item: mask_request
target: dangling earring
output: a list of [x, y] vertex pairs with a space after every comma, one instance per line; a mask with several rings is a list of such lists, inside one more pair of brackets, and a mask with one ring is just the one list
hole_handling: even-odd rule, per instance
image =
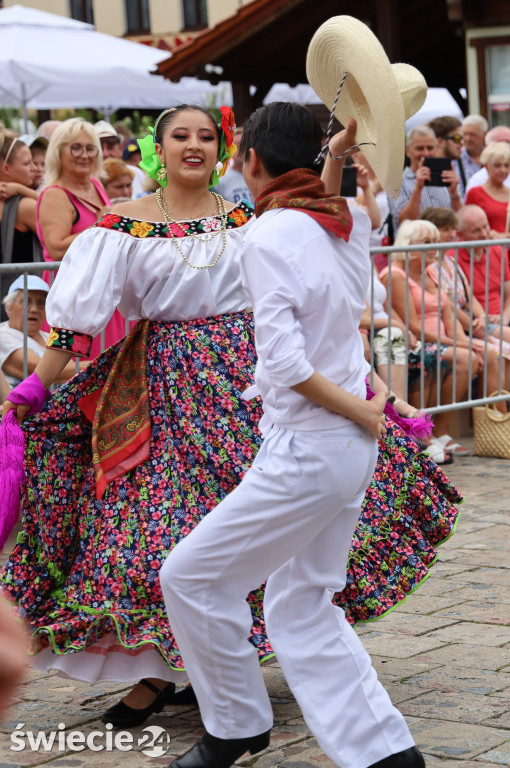
[[167, 176], [166, 164], [165, 166], [163, 163], [157, 173], [157, 180], [160, 181], [164, 181]]

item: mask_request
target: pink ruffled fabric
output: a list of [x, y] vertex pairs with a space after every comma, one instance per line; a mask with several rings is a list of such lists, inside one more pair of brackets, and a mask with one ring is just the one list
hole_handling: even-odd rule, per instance
[[[5, 416], [0, 425], [0, 550], [4, 545], [19, 517], [21, 490], [25, 483], [24, 461], [25, 441], [24, 434], [17, 421], [17, 412], [14, 408]], [[38, 412], [51, 393], [43, 385], [35, 371], [9, 393], [8, 400], [16, 405], [29, 405], [28, 416]]]
[[0, 550], [3, 548], [19, 516], [21, 491], [26, 481], [23, 465], [25, 445], [24, 434], [17, 422], [16, 410], [11, 410], [0, 423]]
[[[405, 432], [407, 436], [414, 440], [425, 440], [431, 436], [433, 427], [433, 421], [430, 415], [426, 413], [421, 413], [417, 418], [408, 418], [400, 415], [391, 403], [386, 402], [384, 413]], [[367, 382], [367, 400], [374, 398], [375, 394]]]

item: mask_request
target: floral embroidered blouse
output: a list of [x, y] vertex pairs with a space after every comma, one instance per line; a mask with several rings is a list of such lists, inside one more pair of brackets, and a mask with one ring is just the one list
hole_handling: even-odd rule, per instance
[[239, 262], [244, 240], [253, 216], [253, 209], [243, 201], [228, 213], [225, 248], [217, 264], [210, 269], [197, 269], [188, 265], [183, 255], [195, 266], [211, 265], [220, 253], [224, 240], [219, 215], [168, 225], [162, 222], [146, 222], [111, 214], [104, 215], [95, 226], [79, 235], [68, 249], [47, 299], [46, 314], [52, 329], [47, 345], [71, 351], [78, 355], [85, 355], [91, 339], [105, 327], [117, 306], [127, 320], [145, 318], [155, 321], [182, 321], [246, 310], [249, 306], [241, 281]]

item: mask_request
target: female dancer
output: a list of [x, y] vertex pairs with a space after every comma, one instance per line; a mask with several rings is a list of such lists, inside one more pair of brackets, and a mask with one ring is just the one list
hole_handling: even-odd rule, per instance
[[[181, 658], [166, 617], [158, 579], [159, 570], [170, 549], [241, 480], [261, 442], [256, 426], [261, 414], [257, 401], [243, 401], [240, 394], [251, 384], [255, 359], [252, 322], [240, 281], [238, 257], [252, 212], [244, 203], [234, 206], [209, 192], [209, 185], [232, 152], [233, 115], [223, 107], [221, 127], [201, 108], [183, 106], [165, 111], [155, 124], [155, 153], [151, 136], [143, 144], [145, 169], [165, 183], [163, 191], [120, 206], [74, 242], [64, 260], [49, 301], [48, 313], [53, 327], [51, 346], [36, 373], [46, 387], [75, 349], [86, 349], [87, 340], [105, 325], [116, 304], [129, 319], [144, 318], [124, 342], [112, 347], [44, 404], [40, 413], [26, 421], [28, 490], [26, 495], [23, 533], [3, 572], [4, 589], [24, 610], [34, 633], [37, 666], [89, 681], [149, 677], [103, 717], [121, 728], [140, 723], [172, 699], [173, 683], [185, 679]], [[459, 498], [439, 470], [397, 428], [381, 453], [380, 475], [368, 494], [347, 587], [350, 621], [379, 615], [407, 595], [425, 575], [435, 555], [434, 545], [451, 533], [456, 513], [450, 504]], [[262, 661], [272, 655], [262, 618], [263, 587], [248, 596], [253, 618], [252, 638]], [[370, 544], [370, 559], [363, 555]], [[134, 402], [123, 402], [132, 393]]]

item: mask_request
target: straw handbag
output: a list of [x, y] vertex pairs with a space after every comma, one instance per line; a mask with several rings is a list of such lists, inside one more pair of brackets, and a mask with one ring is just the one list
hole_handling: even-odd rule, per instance
[[[510, 459], [510, 413], [504, 414], [495, 409], [494, 405], [474, 406], [473, 411], [475, 454], [480, 456]], [[502, 394], [510, 394], [505, 390], [500, 390]], [[492, 397], [500, 393], [494, 392], [488, 397]]]

